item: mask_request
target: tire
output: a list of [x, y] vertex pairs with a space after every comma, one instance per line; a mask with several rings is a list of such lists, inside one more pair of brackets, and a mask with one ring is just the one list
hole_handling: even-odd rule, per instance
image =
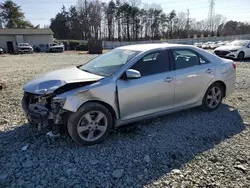
[[[205, 111], [213, 111], [217, 109], [220, 105], [224, 95], [224, 91], [222, 86], [218, 83], [214, 83], [208, 88], [203, 98], [202, 104], [201, 108]], [[212, 90], [214, 89], [215, 87], [215, 90]], [[214, 92], [215, 91], [215, 94]]]
[[[67, 125], [68, 132], [72, 139], [76, 142], [81, 145], [93, 145], [102, 142], [109, 134], [109, 133], [113, 126], [113, 118], [111, 114], [108, 109], [104, 106], [98, 103], [93, 102], [89, 102], [80, 107], [77, 112], [70, 114]], [[104, 117], [98, 121], [97, 122], [96, 118], [99, 117]]]
[[244, 59], [244, 54], [245, 56], [244, 52], [240, 52], [237, 57], [237, 61], [238, 60], [240, 61]]

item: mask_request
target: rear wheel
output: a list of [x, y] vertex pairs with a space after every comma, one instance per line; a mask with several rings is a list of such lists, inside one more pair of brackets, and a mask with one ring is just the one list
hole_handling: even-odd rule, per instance
[[202, 109], [206, 111], [212, 111], [216, 109], [220, 106], [223, 96], [223, 92], [224, 92], [222, 87], [219, 83], [215, 83], [211, 85], [206, 92], [204, 97], [203, 100], [202, 105]]
[[92, 145], [98, 143], [99, 143], [105, 139], [108, 135], [113, 125], [113, 119], [111, 114], [107, 108], [102, 105], [98, 103], [94, 103], [90, 102], [92, 103], [87, 103], [82, 106], [77, 112], [73, 113], [69, 116], [68, 124], [67, 125], [69, 134], [72, 138], [75, 141], [79, 144], [84, 145]]
[[238, 55], [237, 59], [240, 60], [240, 61], [244, 59], [244, 52], [240, 52]]

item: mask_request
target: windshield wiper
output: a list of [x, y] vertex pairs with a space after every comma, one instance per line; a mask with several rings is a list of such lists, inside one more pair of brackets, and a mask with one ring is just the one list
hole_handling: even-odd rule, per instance
[[86, 69], [80, 69], [83, 71], [94, 74], [94, 73]]
[[106, 75], [102, 75], [98, 73], [98, 75], [96, 72], [89, 70], [85, 69], [81, 69], [78, 65], [77, 68], [83, 71], [93, 74], [100, 76], [104, 76]]

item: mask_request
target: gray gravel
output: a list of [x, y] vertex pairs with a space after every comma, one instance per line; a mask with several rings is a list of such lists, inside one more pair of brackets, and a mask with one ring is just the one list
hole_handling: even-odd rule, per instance
[[[250, 183], [250, 131], [249, 127], [250, 117], [250, 60], [243, 62], [237, 62], [237, 77], [236, 92], [223, 101], [223, 105], [216, 112], [204, 113], [197, 108], [145, 121], [139, 122], [112, 132], [108, 139], [102, 144], [86, 147], [79, 147], [66, 135], [56, 139], [48, 139], [43, 132], [39, 132], [27, 126], [25, 118], [22, 113], [20, 106], [23, 84], [39, 73], [73, 65], [77, 65], [94, 57], [90, 55], [80, 55], [72, 53], [63, 54], [41, 54], [8, 56], [10, 55], [0, 56], [0, 82], [6, 83], [7, 87], [0, 91], [0, 187], [28, 187], [32, 188], [53, 187], [171, 187], [249, 187]], [[23, 147], [29, 143], [28, 149], [22, 151]]]

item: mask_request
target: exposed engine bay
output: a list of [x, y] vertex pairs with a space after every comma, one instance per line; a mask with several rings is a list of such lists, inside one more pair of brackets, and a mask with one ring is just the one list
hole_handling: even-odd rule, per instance
[[57, 99], [57, 96], [68, 91], [94, 83], [94, 81], [90, 81], [92, 82], [70, 83], [65, 85], [57, 89], [52, 93], [48, 94], [44, 90], [44, 94], [35, 94], [27, 92], [25, 92], [22, 101], [22, 107], [28, 120], [30, 124], [34, 125], [40, 130], [47, 127], [47, 128], [52, 129], [52, 131], [56, 133], [58, 132], [62, 132], [65, 130], [67, 123], [68, 116], [71, 112], [66, 110], [62, 108], [64, 103], [65, 99]]
[[30, 124], [35, 125], [40, 129], [50, 126], [51, 128], [55, 128], [55, 125], [63, 125], [62, 117], [63, 113], [67, 113], [60, 107], [60, 105], [53, 102], [52, 104], [52, 98], [56, 95], [52, 94], [48, 95], [38, 95], [25, 92], [23, 98], [22, 102], [22, 106], [25, 112], [25, 114]]

